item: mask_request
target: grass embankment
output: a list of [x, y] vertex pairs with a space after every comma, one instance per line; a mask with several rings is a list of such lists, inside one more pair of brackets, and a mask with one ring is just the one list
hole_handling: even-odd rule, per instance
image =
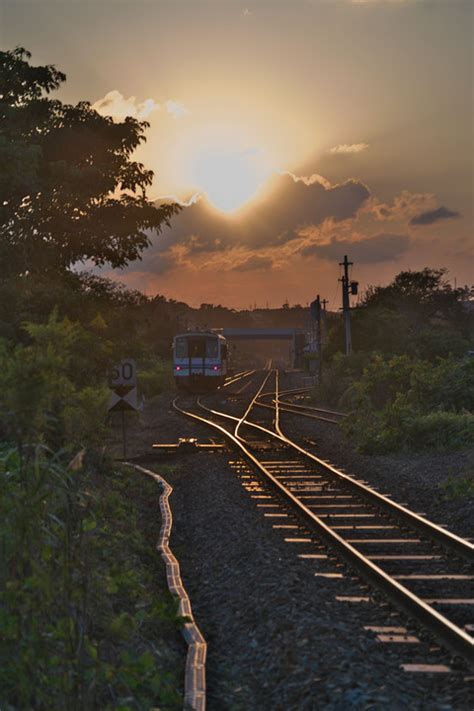
[[68, 709], [173, 709], [182, 707], [181, 693], [184, 658], [176, 603], [167, 591], [161, 559], [155, 549], [159, 528], [158, 487], [151, 479], [112, 466], [110, 462], [89, 460], [76, 469], [67, 466], [63, 456], [39, 448], [27, 458], [21, 458], [15, 448], [1, 451], [0, 538], [2, 557], [0, 600], [0, 708]]

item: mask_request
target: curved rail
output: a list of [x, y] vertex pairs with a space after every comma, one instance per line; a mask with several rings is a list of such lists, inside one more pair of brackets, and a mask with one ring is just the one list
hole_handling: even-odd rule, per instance
[[[313, 414], [309, 412], [298, 410], [293, 409], [293, 405], [287, 405], [279, 401], [279, 410], [284, 411], [289, 413], [305, 417], [322, 421], [328, 422], [332, 424], [339, 424], [340, 420], [330, 418], [319, 415]], [[255, 407], [256, 406], [268, 409], [274, 409], [274, 405], [270, 405], [259, 401], [255, 403]], [[327, 411], [321, 410], [321, 412], [331, 412]], [[340, 413], [331, 413], [332, 414], [337, 415]], [[345, 413], [341, 418], [346, 417]]]
[[254, 370], [250, 370], [246, 371], [242, 371], [241, 373], [236, 374], [227, 380], [226, 381], [222, 387], [227, 387], [240, 380], [246, 377], [248, 377], [252, 375], [257, 371]]
[[[259, 430], [299, 452], [339, 478], [354, 487], [365, 496], [372, 499], [377, 504], [384, 507], [393, 514], [397, 514], [403, 517], [413, 525], [424, 530], [429, 535], [453, 549], [470, 562], [474, 562], [474, 545], [462, 538], [444, 529], [383, 495], [349, 476], [302, 447], [282, 434], [278, 434], [256, 423], [246, 420], [245, 425]], [[198, 404], [203, 409], [219, 417], [234, 420], [241, 419], [231, 415], [211, 409], [201, 403], [202, 399], [198, 398]]]
[[219, 430], [244, 456], [298, 512], [306, 522], [311, 524], [330, 545], [336, 548], [343, 559], [358, 570], [362, 576], [383, 590], [397, 606], [415, 617], [432, 630], [451, 650], [465, 658], [470, 664], [474, 666], [474, 640], [464, 631], [392, 577], [369, 559], [332, 529], [276, 478], [262, 462], [250, 451], [251, 447], [238, 433], [242, 426], [254, 428], [288, 447], [292, 448], [349, 484], [382, 507], [390, 510], [392, 515], [397, 515], [409, 520], [412, 525], [421, 528], [432, 537], [448, 546], [472, 562], [474, 558], [474, 546], [463, 539], [445, 530], [374, 491], [323, 461], [288, 438], [281, 431], [279, 423], [278, 404], [276, 403], [275, 425], [277, 433], [246, 419], [272, 373], [268, 374], [242, 417], [237, 417], [209, 408], [198, 398], [197, 402], [198, 406], [217, 417], [233, 421], [235, 423], [233, 433], [216, 422], [184, 409], [178, 405], [177, 399], [172, 403], [175, 409], [185, 415]]
[[[275, 395], [278, 401], [279, 409], [289, 413], [323, 421], [333, 424], [337, 424], [343, 419], [349, 416], [347, 413], [320, 408], [307, 405], [299, 405], [282, 399], [284, 396], [289, 397], [308, 391], [310, 388], [301, 388], [303, 389], [286, 390], [281, 392], [279, 396], [274, 393], [265, 393], [260, 396], [259, 400], [255, 402], [255, 406], [263, 407], [269, 409], [273, 409], [275, 405]], [[262, 398], [272, 397], [273, 404], [263, 403]]]

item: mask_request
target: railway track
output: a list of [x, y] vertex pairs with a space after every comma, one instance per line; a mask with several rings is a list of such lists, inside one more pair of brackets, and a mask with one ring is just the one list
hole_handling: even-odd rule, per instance
[[[278, 370], [262, 373], [251, 373], [252, 380], [258, 382], [256, 395], [250, 397], [242, 415], [211, 407], [199, 398], [190, 404], [182, 405], [179, 398], [173, 402], [177, 411], [219, 431], [262, 478], [281, 503], [284, 518], [290, 512], [362, 577], [390, 598], [393, 603], [428, 629], [452, 652], [464, 658], [470, 665], [474, 666], [474, 641], [471, 635], [474, 600], [465, 593], [474, 578], [474, 545], [440, 527], [325, 462], [284, 434], [281, 425], [280, 413], [289, 411], [281, 400], [289, 395], [287, 391], [280, 391]], [[306, 557], [321, 557], [320, 550], [306, 553]], [[268, 415], [272, 416], [273, 429], [269, 429]], [[236, 403], [230, 409], [242, 408], [242, 403]], [[262, 420], [262, 401], [265, 406], [263, 413], [268, 418]], [[251, 375], [247, 372], [240, 377]]]
[[[278, 409], [281, 411], [313, 419], [324, 421], [333, 424], [338, 424], [349, 415], [348, 414], [322, 408], [319, 408], [305, 404], [299, 404], [291, 401], [294, 397], [301, 398], [309, 389], [305, 388], [303, 389], [295, 389], [282, 391], [278, 394], [272, 393], [264, 393], [256, 400], [255, 405], [261, 407], [273, 410], [275, 409], [275, 399], [277, 399]], [[267, 400], [272, 399], [271, 405]]]

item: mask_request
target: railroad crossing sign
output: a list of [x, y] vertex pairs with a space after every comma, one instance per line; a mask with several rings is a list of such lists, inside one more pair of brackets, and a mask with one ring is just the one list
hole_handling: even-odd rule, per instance
[[123, 449], [123, 458], [125, 459], [127, 455], [126, 420], [125, 412], [130, 411], [134, 411], [138, 409], [137, 400], [137, 370], [135, 361], [132, 359], [124, 359], [114, 366], [110, 375], [109, 382], [112, 389], [111, 397], [109, 403], [109, 412], [121, 412], [122, 435]]
[[137, 389], [135, 386], [121, 385], [117, 385], [113, 389], [109, 403], [109, 412], [137, 410], [138, 409], [137, 400]]
[[126, 359], [121, 361], [113, 367], [110, 379], [110, 384], [112, 388], [111, 398], [109, 404], [109, 412], [138, 410], [137, 399], [137, 370], [135, 361], [132, 359]]

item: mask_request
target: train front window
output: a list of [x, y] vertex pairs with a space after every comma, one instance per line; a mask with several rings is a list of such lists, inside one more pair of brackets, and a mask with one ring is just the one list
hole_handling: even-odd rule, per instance
[[206, 338], [206, 357], [211, 358], [218, 358], [218, 338]]
[[218, 339], [214, 337], [198, 336], [193, 336], [195, 337], [176, 338], [175, 345], [175, 358], [218, 358], [219, 351], [218, 348]]
[[188, 342], [186, 338], [177, 338], [175, 342], [175, 354], [176, 358], [184, 358], [188, 357]]
[[201, 337], [194, 337], [189, 339], [188, 346], [189, 352], [188, 354], [190, 358], [205, 358], [206, 353], [206, 349], [205, 338]]

